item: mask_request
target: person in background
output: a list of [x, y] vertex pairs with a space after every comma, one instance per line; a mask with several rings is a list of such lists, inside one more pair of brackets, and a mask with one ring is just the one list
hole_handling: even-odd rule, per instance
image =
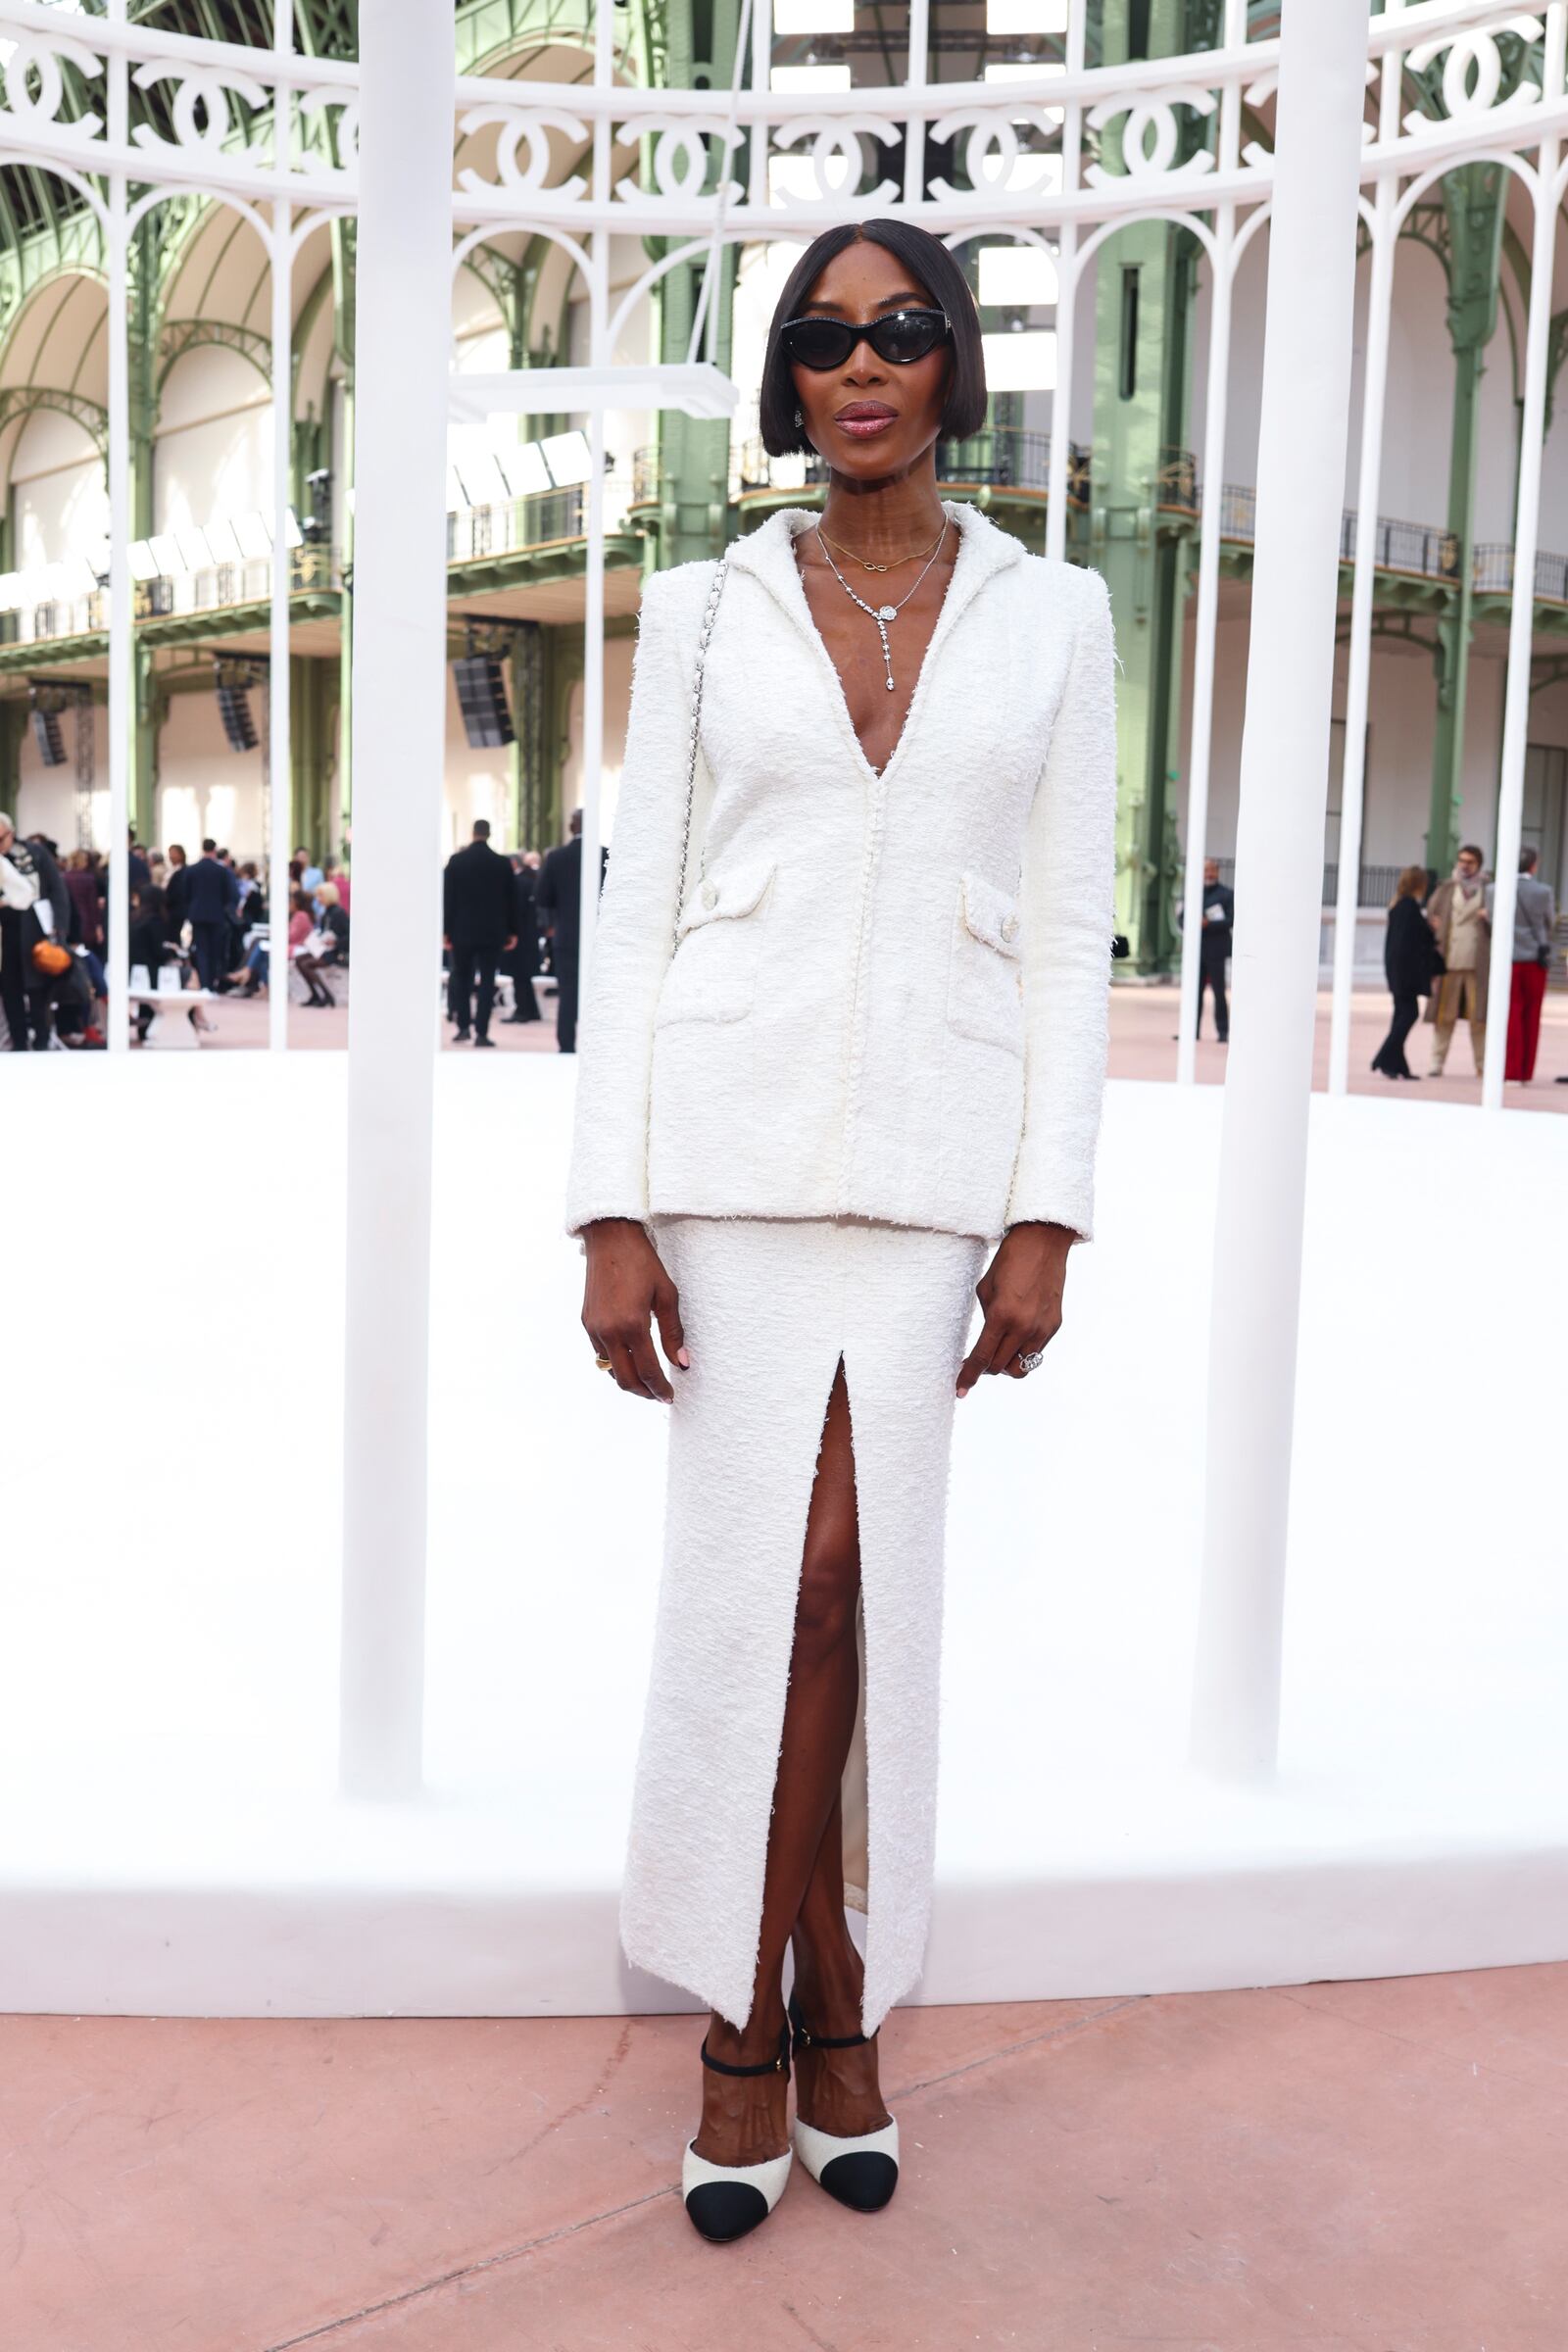
[[238, 891], [234, 875], [218, 858], [216, 841], [203, 839], [201, 858], [186, 870], [186, 908], [192, 931], [193, 952], [201, 987], [217, 992], [219, 982], [224, 979], [228, 968], [228, 926]]
[[[572, 810], [569, 820], [569, 840], [545, 856], [535, 894], [535, 907], [550, 929], [551, 965], [558, 983], [557, 1047], [563, 1053], [575, 1053], [580, 935], [580, 882], [582, 866], [581, 809]], [[601, 846], [600, 881], [602, 890], [609, 853]]]
[[30, 1038], [27, 980], [27, 944], [24, 938], [25, 921], [36, 902], [39, 890], [37, 869], [26, 845], [18, 841], [10, 815], [0, 812], [0, 1004], [3, 1007], [10, 1053], [27, 1052]]
[[299, 880], [309, 899], [318, 890], [324, 876], [322, 868], [303, 847], [296, 850], [295, 857], [300, 861], [301, 869]]
[[140, 845], [136, 841], [133, 828], [127, 826], [128, 871], [128, 883], [134, 885], [146, 883], [151, 877], [147, 859]]
[[1528, 847], [1521, 854], [1515, 915], [1512, 969], [1506, 1041], [1505, 1079], [1528, 1083], [1535, 1075], [1544, 996], [1552, 957], [1552, 935], [1556, 917], [1554, 893], [1539, 876], [1539, 853]]
[[1491, 930], [1489, 896], [1483, 877], [1483, 852], [1472, 844], [1459, 849], [1452, 875], [1433, 892], [1427, 910], [1442, 958], [1442, 971], [1429, 1000], [1427, 1019], [1436, 1025], [1431, 1075], [1442, 1076], [1456, 1021], [1462, 1016], [1468, 1019], [1476, 1075], [1483, 1075], [1487, 1012]]
[[[139, 964], [145, 966], [150, 989], [158, 988], [158, 976], [166, 952], [163, 909], [151, 886], [131, 883], [129, 890], [129, 963], [132, 970]], [[143, 999], [134, 1008], [138, 1044], [144, 1042], [158, 1008]]]
[[1211, 858], [1204, 861], [1196, 1035], [1200, 1036], [1204, 989], [1212, 993], [1216, 1037], [1220, 1044], [1228, 1044], [1229, 1012], [1226, 986], [1226, 968], [1232, 953], [1235, 904], [1233, 889], [1219, 880], [1219, 861]]
[[79, 942], [89, 952], [98, 956], [103, 945], [102, 903], [97, 880], [88, 852], [78, 849], [71, 853], [66, 862], [65, 880], [68, 892], [75, 911]]
[[490, 847], [490, 824], [485, 818], [474, 819], [471, 842], [449, 859], [443, 873], [443, 943], [450, 953], [449, 1018], [456, 1024], [454, 1042], [467, 1042], [471, 1033], [475, 1047], [493, 1047], [489, 1032], [498, 956], [515, 949], [514, 879], [510, 863]]
[[538, 854], [514, 853], [512, 858], [514, 905], [513, 926], [516, 943], [504, 961], [504, 967], [514, 982], [514, 1009], [505, 1017], [509, 1026], [537, 1022], [540, 1016], [532, 982], [539, 969], [538, 917], [534, 906], [539, 862]]
[[[169, 867], [163, 886], [163, 914], [167, 927], [165, 935], [177, 944], [189, 913], [190, 870], [184, 846], [172, 842], [168, 852]], [[150, 874], [139, 878], [144, 882], [150, 879]]]
[[[308, 944], [301, 947], [296, 959], [298, 969], [309, 990], [308, 1003], [312, 1005], [335, 1006], [337, 1002], [321, 976], [334, 968], [346, 968], [349, 961], [350, 922], [338, 902], [336, 886], [323, 880], [316, 893], [321, 908], [318, 928], [326, 943], [314, 953]], [[309, 919], [311, 904], [302, 887], [300, 895], [302, 907]]]
[[14, 838], [9, 853], [0, 839], [0, 855], [30, 857], [37, 884], [37, 898], [22, 920], [22, 973], [32, 1029], [32, 1051], [48, 1051], [51, 1038], [51, 1008], [68, 974], [41, 964], [34, 951], [44, 947], [68, 954], [74, 910], [63, 871], [57, 860], [55, 843], [37, 831], [21, 843]]
[[1420, 1015], [1420, 998], [1429, 995], [1443, 964], [1436, 940], [1422, 906], [1428, 879], [1426, 867], [1412, 864], [1401, 870], [1389, 911], [1385, 945], [1385, 971], [1394, 1005], [1390, 1031], [1371, 1061], [1371, 1069], [1390, 1079], [1416, 1080], [1405, 1054], [1405, 1041]]
[[345, 914], [352, 914], [352, 888], [350, 878], [336, 858], [328, 855], [323, 860], [323, 879], [332, 883], [338, 891], [338, 902]]

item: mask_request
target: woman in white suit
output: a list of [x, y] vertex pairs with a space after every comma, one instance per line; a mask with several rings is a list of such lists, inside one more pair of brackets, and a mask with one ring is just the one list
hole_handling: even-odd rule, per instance
[[[898, 2179], [897, 2126], [878, 2092], [875, 2032], [923, 1962], [933, 1868], [945, 1503], [954, 1407], [982, 1374], [1026, 1377], [1059, 1326], [1067, 1250], [1091, 1232], [1093, 1169], [1107, 1045], [1115, 790], [1114, 654], [1103, 579], [1032, 555], [974, 507], [938, 496], [934, 445], [981, 427], [987, 404], [978, 317], [948, 249], [912, 224], [875, 219], [817, 237], [786, 284], [766, 346], [760, 425], [770, 454], [815, 448], [830, 467], [823, 511], [781, 507], [718, 562], [683, 564], [645, 582], [622, 779], [581, 1033], [566, 1224], [587, 1251], [584, 1330], [620, 1388], [670, 1404], [663, 1566], [619, 1918], [626, 1955], [708, 2003], [702, 2126], [684, 2153], [686, 2210], [705, 2236], [737, 2237], [773, 2210], [796, 2151], [815, 2180], [860, 2211], [885, 2204]], [[866, 1918], [863, 1965], [845, 1905]]]

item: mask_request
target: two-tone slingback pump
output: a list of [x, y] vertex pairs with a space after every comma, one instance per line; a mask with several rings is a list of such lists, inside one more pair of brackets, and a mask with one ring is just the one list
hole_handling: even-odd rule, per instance
[[[797, 2115], [794, 2125], [794, 2145], [810, 2176], [839, 2202], [858, 2212], [873, 2212], [885, 2207], [893, 2195], [899, 2178], [899, 2131], [896, 2119], [872, 2132], [857, 2135], [831, 2134], [807, 2124]], [[793, 1991], [788, 2006], [795, 2053], [812, 2047], [827, 2049], [858, 2046], [876, 2037], [859, 2034], [838, 2036], [821, 2035], [808, 2029]]]
[[[689, 2219], [704, 2237], [716, 2242], [731, 2241], [749, 2232], [770, 2214], [786, 2186], [794, 2150], [788, 2147], [781, 2155], [753, 2165], [729, 2167], [712, 2163], [697, 2155], [694, 2142], [687, 2142], [682, 2165], [682, 2195]], [[700, 2052], [704, 2065], [713, 2072], [736, 2077], [754, 2077], [778, 2072], [789, 2078], [791, 2035], [789, 2023], [785, 2023], [774, 2058], [757, 2065], [734, 2065], [710, 2056], [705, 2039]]]

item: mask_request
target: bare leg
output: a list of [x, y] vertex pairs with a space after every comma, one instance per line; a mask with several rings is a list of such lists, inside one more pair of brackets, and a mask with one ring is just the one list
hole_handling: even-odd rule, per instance
[[[859, 2033], [863, 1965], [850, 1933], [843, 1900], [842, 1804], [837, 1794], [794, 1931], [795, 1989], [803, 2017], [812, 2032], [833, 2037]], [[797, 2107], [802, 2119], [819, 2130], [847, 2137], [877, 2131], [891, 2120], [880, 2096], [877, 2050], [874, 2042], [834, 2051], [808, 2047], [797, 2057]]]
[[[739, 2033], [714, 2012], [707, 2037], [710, 2056], [732, 2064], [757, 2064], [774, 2054], [784, 2021], [782, 1963], [834, 1810], [853, 1733], [858, 1684], [856, 1627], [859, 1581], [859, 1557], [848, 1393], [841, 1359], [831, 1391], [808, 1511], [787, 1698], [764, 1880], [758, 1965], [749, 2019]], [[737, 2079], [703, 2070], [704, 2113], [695, 2151], [709, 2161], [731, 2166], [756, 2163], [783, 2153], [789, 2144], [785, 2078], [781, 2075]]]

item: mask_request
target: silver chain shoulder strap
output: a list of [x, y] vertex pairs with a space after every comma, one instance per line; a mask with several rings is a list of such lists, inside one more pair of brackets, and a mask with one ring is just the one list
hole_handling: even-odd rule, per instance
[[679, 885], [676, 895], [672, 948], [678, 943], [680, 916], [685, 904], [690, 838], [701, 716], [703, 685], [708, 647], [728, 569], [729, 556], [727, 551], [719, 561], [704, 611], [697, 651], [692, 698]]

